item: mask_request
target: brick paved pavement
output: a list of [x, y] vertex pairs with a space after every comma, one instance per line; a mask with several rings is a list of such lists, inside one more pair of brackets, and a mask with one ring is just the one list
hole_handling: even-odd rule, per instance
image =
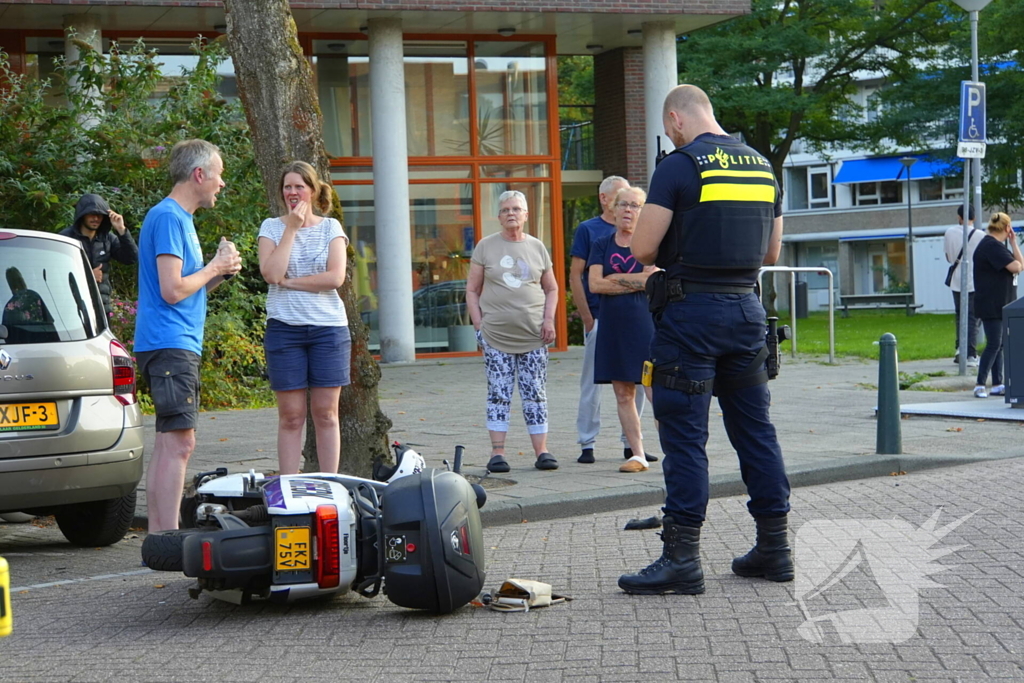
[[[937, 681], [1024, 680], [1024, 527], [1019, 520], [1024, 504], [1024, 461], [1008, 460], [803, 488], [793, 490], [793, 526], [815, 519], [902, 519], [917, 527], [943, 506], [942, 524], [977, 510], [976, 514], [945, 538], [943, 545], [964, 547], [938, 561], [950, 569], [932, 578], [946, 587], [922, 589], [918, 634], [901, 644], [843, 644], [827, 626], [825, 644], [811, 644], [797, 634], [804, 617], [794, 603], [793, 585], [738, 578], [729, 573], [729, 560], [749, 547], [752, 525], [740, 497], [713, 499], [702, 545], [708, 592], [700, 596], [626, 596], [615, 587], [617, 577], [656, 556], [661, 544], [653, 532], [620, 532], [626, 519], [649, 510], [629, 510], [487, 528], [489, 589], [509, 575], [544, 580], [576, 599], [571, 603], [526, 613], [501, 614], [468, 607], [439, 619], [393, 607], [383, 596], [370, 600], [353, 597], [289, 607], [258, 605], [238, 607], [185, 596], [188, 580], [171, 574], [130, 575], [15, 593], [15, 635], [0, 641], [0, 680], [30, 683], [49, 681], [460, 681], [713, 681], [717, 682], [822, 681]], [[870, 575], [854, 572], [808, 604], [813, 614], [884, 604]], [[33, 581], [20, 573], [32, 564], [34, 552], [54, 549], [52, 529], [11, 533], [0, 526], [0, 551], [21, 551], [11, 558], [14, 585], [24, 587]], [[108, 550], [82, 550], [92, 562], [99, 552], [116, 559], [109, 572], [131, 572], [139, 539], [129, 539]]]

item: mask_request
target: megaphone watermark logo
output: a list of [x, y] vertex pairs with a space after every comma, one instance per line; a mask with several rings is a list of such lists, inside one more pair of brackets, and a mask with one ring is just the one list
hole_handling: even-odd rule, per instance
[[[902, 520], [813, 520], [801, 526], [795, 535], [795, 597], [806, 620], [797, 629], [801, 637], [812, 643], [823, 643], [827, 634], [822, 624], [829, 622], [843, 644], [880, 643], [899, 644], [916, 635], [919, 619], [919, 592], [922, 588], [944, 587], [930, 580], [927, 576], [949, 569], [935, 561], [966, 546], [934, 547], [949, 533], [976, 513], [971, 513], [936, 530], [941, 507], [919, 529]], [[888, 606], [834, 611], [813, 616], [808, 603], [843, 581], [854, 570], [871, 574]]]

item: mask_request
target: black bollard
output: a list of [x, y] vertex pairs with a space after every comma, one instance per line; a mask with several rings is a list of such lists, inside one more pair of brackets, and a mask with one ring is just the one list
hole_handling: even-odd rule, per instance
[[902, 448], [897, 351], [897, 340], [893, 334], [885, 332], [879, 340], [880, 352], [878, 387], [877, 415], [876, 454], [902, 454]]

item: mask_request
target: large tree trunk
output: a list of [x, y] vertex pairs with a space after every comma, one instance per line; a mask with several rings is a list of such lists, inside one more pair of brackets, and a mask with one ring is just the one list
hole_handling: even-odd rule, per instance
[[[244, 106], [255, 149], [255, 155], [270, 205], [284, 213], [279, 174], [283, 165], [293, 160], [303, 160], [313, 164], [322, 179], [330, 180], [329, 159], [323, 143], [322, 116], [313, 82], [312, 68], [301, 49], [295, 23], [287, 0], [225, 0], [228, 44], [234, 63], [240, 97]], [[380, 411], [377, 390], [381, 372], [368, 350], [368, 330], [362, 321], [352, 285], [354, 251], [350, 245], [346, 280], [340, 292], [347, 311], [352, 340], [351, 385], [342, 389], [339, 405], [341, 440], [341, 472], [369, 477], [374, 459], [388, 457], [387, 434], [392, 422]], [[307, 436], [304, 452], [304, 471], [318, 471], [314, 434], [311, 421], [307, 420]], [[333, 215], [340, 220], [344, 219], [337, 195], [333, 199]]]

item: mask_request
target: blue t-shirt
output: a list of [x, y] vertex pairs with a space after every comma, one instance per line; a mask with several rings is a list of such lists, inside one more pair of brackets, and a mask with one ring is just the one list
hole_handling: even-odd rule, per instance
[[[658, 164], [652, 177], [646, 203], [663, 207], [675, 213], [690, 209], [700, 201], [701, 183], [700, 173], [694, 160], [686, 153], [670, 153]], [[669, 262], [664, 255], [675, 251], [675, 237], [672, 225], [659, 247], [659, 256], [656, 263], [668, 272], [669, 277], [705, 283], [746, 286], [756, 283], [758, 269], [744, 270], [697, 268]], [[736, 144], [736, 138], [708, 133], [703, 133], [695, 139], [713, 144], [718, 141]], [[777, 192], [773, 215], [777, 218], [782, 215], [781, 192]]]
[[[600, 215], [579, 224], [575, 231], [569, 256], [581, 258], [586, 262], [590, 257], [592, 245], [598, 238], [615, 233], [615, 226], [604, 220]], [[590, 310], [594, 318], [598, 318], [599, 304], [599, 297], [590, 291], [586, 269], [582, 276], [583, 287]]]
[[148, 351], [171, 348], [188, 350], [201, 355], [202, 351], [207, 299], [205, 286], [175, 305], [168, 304], [161, 295], [157, 266], [157, 257], [164, 254], [176, 256], [182, 260], [181, 277], [186, 277], [202, 269], [204, 265], [199, 239], [194, 227], [192, 215], [186, 211], [175, 201], [168, 197], [152, 208], [145, 217], [138, 242], [139, 252], [139, 295], [135, 334], [134, 351]]

